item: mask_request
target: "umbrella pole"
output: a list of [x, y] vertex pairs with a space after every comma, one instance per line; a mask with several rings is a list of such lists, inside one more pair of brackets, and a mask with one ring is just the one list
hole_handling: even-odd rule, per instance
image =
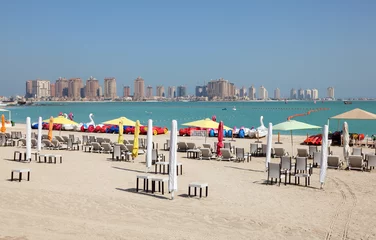
[[294, 148], [293, 143], [293, 139], [292, 130], [290, 131], [291, 137], [292, 150], [291, 154], [292, 158], [294, 157], [293, 154], [294, 149], [293, 151]]

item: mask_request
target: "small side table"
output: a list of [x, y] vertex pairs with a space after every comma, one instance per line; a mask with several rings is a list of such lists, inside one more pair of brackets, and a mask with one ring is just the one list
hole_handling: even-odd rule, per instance
[[15, 169], [17, 170], [12, 170], [11, 175], [11, 181], [13, 181], [14, 177], [13, 179], [13, 174], [14, 172], [18, 172], [19, 174], [19, 182], [21, 182], [22, 178], [22, 174], [23, 172], [27, 172], [28, 174], [27, 181], [30, 181], [30, 169]]
[[156, 192], [156, 190], [155, 183], [158, 182], [158, 191], [162, 193], [163, 196], [164, 194], [164, 184], [166, 181], [167, 183], [169, 179], [167, 178], [157, 178], [153, 177], [155, 178], [151, 178], [152, 184], [152, 193]]
[[143, 175], [137, 175], [136, 190], [137, 193], [139, 190], [139, 179], [143, 179], [144, 181], [143, 186], [143, 190], [146, 192], [148, 192], [149, 179], [153, 178], [151, 176]]
[[194, 183], [190, 183], [188, 187], [188, 195], [190, 198], [191, 194], [191, 187], [195, 188], [194, 189], [194, 196], [197, 196], [197, 188], [201, 189], [200, 190], [200, 199], [202, 196], [202, 188], [206, 187], [206, 198], [208, 195], [208, 185], [207, 183], [203, 183], [193, 182]]

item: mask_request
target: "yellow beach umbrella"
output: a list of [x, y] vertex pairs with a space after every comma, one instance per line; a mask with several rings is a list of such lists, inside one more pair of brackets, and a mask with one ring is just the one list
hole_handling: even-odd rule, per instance
[[[211, 129], [218, 129], [219, 123], [208, 118], [204, 119], [191, 122], [188, 122], [181, 125], [187, 126], [196, 127]], [[227, 130], [231, 130], [232, 129], [226, 126], [223, 126], [223, 128]]]
[[124, 140], [123, 135], [123, 123], [120, 121], [118, 125], [119, 125], [119, 129], [118, 142], [120, 144], [122, 144]]
[[51, 118], [52, 118], [53, 123], [58, 124], [62, 124], [62, 125], [66, 124], [73, 125], [77, 125], [79, 124], [71, 120], [66, 118], [63, 116], [59, 116], [54, 118], [52, 116], [49, 120], [43, 120], [43, 122], [47, 122], [51, 121]]
[[138, 155], [138, 151], [139, 145], [138, 140], [140, 129], [140, 124], [139, 120], [137, 120], [135, 125], [134, 136], [134, 140], [132, 153], [132, 157], [133, 159], [137, 157]]
[[123, 126], [135, 126], [136, 124], [137, 123], [125, 117], [121, 117], [119, 118], [118, 118], [106, 121], [107, 122], [103, 122], [103, 124], [115, 125], [119, 125], [120, 122], [122, 122]]
[[54, 121], [54, 118], [51, 116], [49, 120], [49, 127], [48, 138], [51, 142], [52, 138], [52, 133]]
[[5, 122], [5, 118], [4, 114], [2, 114], [1, 119], [2, 126], [1, 127], [1, 132], [4, 133], [6, 132]]

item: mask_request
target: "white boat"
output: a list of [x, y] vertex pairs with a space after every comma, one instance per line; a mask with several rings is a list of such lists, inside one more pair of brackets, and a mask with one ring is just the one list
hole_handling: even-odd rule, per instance
[[7, 104], [2, 102], [0, 102], [0, 107], [4, 107], [8, 105]]
[[231, 109], [234, 111], [236, 111], [236, 107], [235, 106]]

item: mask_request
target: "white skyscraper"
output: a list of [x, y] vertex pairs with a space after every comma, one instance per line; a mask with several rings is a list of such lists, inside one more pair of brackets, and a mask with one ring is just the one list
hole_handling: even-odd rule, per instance
[[264, 100], [266, 100], [268, 98], [268, 94], [266, 88], [263, 86], [262, 85], [259, 89], [259, 99]]
[[310, 89], [306, 89], [305, 94], [305, 99], [309, 100], [312, 99], [312, 91]]
[[250, 100], [254, 100], [258, 99], [256, 97], [256, 88], [252, 85], [249, 89], [249, 91], [248, 96]]
[[332, 87], [328, 87], [327, 90], [327, 97], [333, 99], [334, 99], [334, 88]]
[[317, 89], [312, 89], [312, 99], [314, 100], [319, 98], [318, 91]]
[[274, 99], [275, 99], [279, 100], [280, 98], [280, 89], [278, 88], [277, 87], [274, 91]]

